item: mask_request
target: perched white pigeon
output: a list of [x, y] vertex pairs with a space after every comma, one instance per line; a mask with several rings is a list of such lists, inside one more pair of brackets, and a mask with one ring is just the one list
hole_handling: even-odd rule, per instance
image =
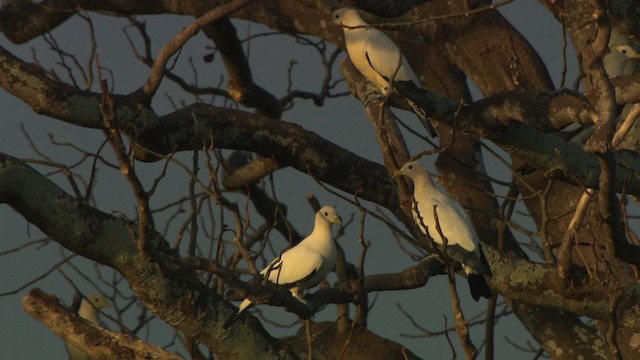
[[443, 240], [437, 230], [433, 207], [437, 205], [436, 211], [438, 216], [438, 220], [443, 234], [447, 239], [446, 251], [449, 256], [462, 264], [468, 280], [472, 296], [477, 301], [481, 297], [491, 298], [492, 293], [483, 275], [492, 275], [481, 247], [480, 242], [466, 213], [462, 206], [434, 183], [425, 167], [417, 161], [407, 162], [393, 177], [407, 176], [413, 181], [415, 206], [412, 210], [414, 220], [423, 233], [427, 231], [437, 244], [443, 245]]
[[[78, 311], [78, 315], [95, 325], [99, 325], [98, 310], [104, 307], [111, 307], [111, 305], [107, 299], [101, 294], [94, 294], [87, 299], [83, 297]], [[65, 345], [71, 360], [89, 360], [93, 358], [74, 345], [67, 343]]]
[[333, 22], [342, 26], [344, 32], [347, 51], [351, 60], [360, 73], [370, 81], [383, 96], [388, 94], [391, 90], [389, 85], [391, 80], [395, 89], [404, 96], [426, 129], [432, 137], [436, 137], [437, 133], [427, 116], [425, 110], [431, 106], [425, 92], [421, 88], [420, 83], [401, 51], [394, 41], [381, 31], [371, 27], [361, 18], [357, 10], [350, 8], [343, 8], [333, 12]]
[[[274, 260], [259, 273], [263, 276], [268, 276], [268, 280], [273, 283], [287, 287], [295, 297], [306, 304], [306, 302], [302, 297], [301, 291], [316, 286], [334, 268], [336, 261], [336, 248], [332, 233], [332, 223], [340, 224], [342, 220], [333, 206], [324, 206], [316, 213], [314, 229], [309, 236]], [[223, 325], [225, 329], [231, 326], [253, 303], [248, 298], [243, 300], [237, 313], [228, 319]]]

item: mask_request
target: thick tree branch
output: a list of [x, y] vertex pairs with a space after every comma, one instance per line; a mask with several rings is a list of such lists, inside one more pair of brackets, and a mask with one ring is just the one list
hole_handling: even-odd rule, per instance
[[[80, 255], [116, 269], [124, 276], [139, 300], [153, 313], [171, 326], [220, 354], [232, 355], [238, 358], [254, 358], [261, 357], [285, 359], [295, 357], [282, 342], [273, 338], [261, 328], [249, 330], [243, 327], [235, 327], [231, 336], [221, 328], [223, 321], [237, 311], [196, 278], [193, 268], [178, 268], [178, 259], [165, 240], [157, 233], [151, 234], [149, 248], [154, 258], [152, 262], [142, 256], [131, 237], [132, 228], [128, 222], [84, 205], [70, 196], [46, 178], [16, 159], [3, 155], [0, 158], [0, 202], [7, 203], [50, 237], [71, 251]], [[240, 340], [245, 346], [239, 346]]]
[[[508, 298], [529, 304], [564, 310], [580, 316], [586, 316], [596, 320], [608, 321], [610, 297], [613, 289], [608, 289], [604, 286], [582, 285], [575, 288], [571, 287], [567, 288], [566, 283], [558, 274], [555, 266], [536, 264], [520, 259], [508, 259], [499, 255], [497, 251], [489, 247], [485, 247], [485, 254], [492, 267], [493, 276], [489, 279], [493, 290]], [[640, 287], [635, 281], [624, 285], [620, 302], [618, 308], [618, 325], [636, 332], [640, 332]]]
[[38, 288], [31, 290], [29, 294], [22, 299], [23, 306], [28, 313], [68, 342], [80, 348], [95, 359], [113, 359], [114, 357], [122, 359], [153, 359], [172, 360], [185, 359], [180, 355], [168, 352], [157, 346], [149, 344], [132, 336], [96, 326], [80, 318], [69, 309], [62, 305], [56, 297], [45, 293]]
[[[204, 110], [205, 105], [196, 105], [165, 116], [160, 124], [152, 109], [137, 104], [131, 97], [112, 95], [120, 124], [131, 124], [136, 134], [147, 128], [140, 140], [156, 152], [168, 154], [174, 151], [200, 149], [210, 138], [209, 129], [213, 131], [215, 146], [249, 150], [264, 153], [275, 139], [262, 144], [231, 144], [240, 131], [247, 131], [239, 138], [269, 138], [269, 132], [262, 131], [274, 127], [274, 122], [265, 118], [255, 117], [265, 123], [252, 128], [246, 126], [257, 125], [251, 115], [237, 111], [217, 109]], [[529, 128], [525, 128], [512, 124], [496, 128], [495, 116], [504, 116], [495, 103], [484, 101], [475, 104], [458, 112], [454, 119], [457, 109], [452, 103], [436, 96], [437, 108], [446, 123], [466, 127], [470, 133], [480, 136], [486, 136], [487, 129], [494, 141], [506, 150], [549, 176], [569, 180], [566, 175], [573, 173], [583, 184], [596, 189], [599, 171], [594, 157], [586, 154], [576, 144], [568, 144], [555, 137], [545, 137]], [[0, 85], [30, 105], [37, 112], [83, 127], [102, 128], [99, 110], [101, 94], [82, 92], [72, 87], [49, 79], [42, 70], [19, 59], [0, 47]], [[634, 154], [618, 152], [616, 158], [618, 175], [615, 189], [622, 192], [623, 181], [633, 168], [639, 168], [640, 159]], [[329, 168], [325, 166], [318, 168], [313, 166], [315, 161], [309, 162], [309, 153], [296, 148], [285, 157], [285, 162], [304, 172], [308, 171], [305, 162], [311, 163], [311, 172], [323, 180], [322, 175]], [[550, 101], [548, 118], [564, 118], [572, 112], [566, 106], [558, 106], [555, 101]], [[640, 195], [640, 182], [634, 176], [626, 185], [628, 194]], [[514, 92], [502, 102], [506, 105], [516, 98], [525, 99], [533, 94]], [[325, 181], [350, 193], [354, 193], [359, 188], [349, 180], [351, 186]], [[367, 168], [361, 166], [351, 167], [359, 162], [357, 158], [350, 158], [349, 171], [343, 172], [355, 177], [353, 170]], [[339, 148], [324, 140], [319, 142], [333, 153], [341, 152]], [[197, 132], [189, 112], [193, 112], [201, 121]], [[321, 158], [314, 156], [315, 160], [337, 165], [344, 162], [330, 161], [331, 157]], [[225, 120], [220, 116], [226, 113], [229, 119], [233, 118], [241, 122], [244, 127], [239, 129], [240, 123]], [[395, 201], [373, 200], [387, 208]], [[280, 124], [281, 131], [293, 130], [294, 125]], [[584, 105], [579, 105], [578, 113], [586, 111]], [[534, 111], [536, 120], [544, 116]], [[390, 179], [377, 178], [389, 185]], [[178, 121], [180, 126], [170, 126], [172, 122]], [[253, 137], [248, 133], [262, 130]], [[560, 93], [560, 99], [566, 98], [566, 93]], [[557, 157], [556, 148], [563, 156]], [[324, 150], [313, 155], [324, 155]], [[280, 143], [279, 148], [287, 145]], [[266, 152], [269, 156], [275, 152]], [[223, 128], [222, 132], [214, 131]], [[507, 106], [509, 112], [514, 111]], [[305, 158], [292, 159], [301, 156]], [[584, 103], [572, 101], [576, 104]]]
[[[52, 0], [39, 3], [28, 1], [11, 1], [3, 2], [3, 5], [0, 9], [0, 29], [9, 40], [15, 43], [21, 44], [50, 31], [73, 16], [76, 12], [76, 1], [72, 0], [60, 1]], [[57, 3], [54, 7], [52, 3]]]
[[195, 21], [185, 28], [175, 37], [161, 49], [151, 69], [150, 75], [147, 81], [143, 87], [137, 91], [142, 98], [143, 103], [150, 103], [151, 98], [155, 93], [160, 85], [165, 72], [165, 67], [170, 58], [192, 37], [208, 24], [231, 14], [246, 6], [256, 0], [235, 0], [230, 3], [215, 8], [202, 15]]
[[208, 36], [215, 42], [217, 49], [220, 53], [227, 71], [228, 79], [228, 92], [232, 99], [246, 107], [256, 108], [260, 114], [276, 119], [280, 118], [282, 110], [278, 101], [275, 96], [253, 82], [251, 69], [243, 50], [235, 27], [229, 18], [223, 18], [210, 24], [204, 28], [204, 32]]
[[555, 360], [596, 359], [607, 359], [607, 347], [605, 341], [599, 336], [598, 332], [593, 326], [585, 324], [577, 315], [564, 311], [551, 309], [543, 306], [536, 306], [517, 301], [508, 301], [523, 325], [540, 344], [543, 349]]

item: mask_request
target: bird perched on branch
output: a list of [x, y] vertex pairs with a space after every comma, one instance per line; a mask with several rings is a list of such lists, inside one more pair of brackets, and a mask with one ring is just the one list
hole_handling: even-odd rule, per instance
[[[480, 242], [471, 222], [462, 206], [445, 192], [435, 185], [426, 168], [416, 160], [405, 164], [393, 177], [397, 178], [404, 176], [408, 177], [413, 181], [414, 187], [412, 212], [414, 220], [422, 232], [429, 235], [436, 243], [442, 246], [445, 242], [435, 226], [439, 223], [442, 233], [447, 240], [446, 247], [446, 252], [452, 259], [461, 263], [468, 280], [472, 296], [477, 302], [480, 297], [491, 298], [492, 293], [483, 275], [491, 275], [491, 271], [482, 250]], [[439, 221], [436, 223], [435, 213]], [[436, 206], [434, 215], [434, 205]]]
[[[315, 215], [314, 229], [309, 236], [274, 260], [259, 273], [271, 282], [288, 288], [294, 297], [306, 304], [301, 292], [318, 284], [335, 267], [337, 253], [332, 232], [332, 223], [341, 224], [342, 220], [333, 206], [323, 206]], [[251, 300], [246, 297], [241, 304], [237, 313], [228, 319], [223, 325], [225, 329], [231, 326], [252, 304]]]
[[[81, 318], [85, 319], [94, 325], [99, 325], [99, 317], [98, 315], [99, 309], [112, 306], [110, 302], [101, 294], [96, 294], [82, 298], [78, 312], [78, 314]], [[67, 342], [65, 345], [71, 360], [89, 360], [93, 358], [77, 347]]]
[[391, 83], [396, 91], [402, 94], [430, 135], [436, 138], [437, 134], [427, 115], [425, 109], [430, 109], [434, 107], [427, 93], [423, 91], [417, 77], [399, 48], [393, 40], [380, 30], [370, 27], [360, 16], [356, 9], [349, 8], [343, 8], [333, 12], [332, 22], [342, 26], [344, 32], [347, 51], [354, 65], [358, 70], [376, 89], [378, 99], [387, 95], [391, 92]]

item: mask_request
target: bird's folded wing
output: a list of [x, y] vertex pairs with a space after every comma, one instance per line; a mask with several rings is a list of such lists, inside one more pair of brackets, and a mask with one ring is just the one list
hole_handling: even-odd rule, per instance
[[471, 224], [463, 208], [452, 201], [447, 203], [437, 198], [430, 198], [422, 204], [418, 203], [418, 207], [424, 222], [429, 228], [429, 233], [438, 243], [442, 243], [441, 237], [437, 230], [435, 219], [433, 212], [433, 204], [437, 205], [436, 212], [438, 217], [438, 221], [445, 237], [447, 237], [448, 245], [458, 245], [468, 251], [474, 252], [476, 248], [474, 241], [475, 235], [470, 228]]
[[364, 45], [367, 59], [370, 66], [388, 82], [395, 73], [396, 77], [394, 79], [406, 80], [398, 76], [401, 75], [405, 75], [398, 72], [401, 59], [401, 52], [395, 43], [383, 33], [375, 32], [369, 37]]
[[269, 281], [281, 285], [291, 287], [296, 285], [314, 276], [323, 264], [325, 260], [321, 254], [312, 248], [301, 243], [287, 251], [278, 259], [274, 260], [274, 265], [266, 267], [261, 273], [266, 276], [269, 267], [271, 267], [268, 277]]

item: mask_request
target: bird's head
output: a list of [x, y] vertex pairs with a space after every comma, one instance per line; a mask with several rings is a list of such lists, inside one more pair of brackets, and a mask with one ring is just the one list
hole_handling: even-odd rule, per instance
[[98, 309], [106, 307], [112, 307], [112, 305], [105, 296], [99, 293], [89, 296], [88, 298], [84, 299], [91, 304], [94, 308]]
[[404, 164], [401, 169], [396, 172], [393, 176], [394, 178], [398, 178], [402, 176], [406, 176], [412, 179], [422, 175], [428, 174], [426, 168], [420, 162], [416, 161], [411, 161]]
[[634, 47], [633, 47], [629, 45], [619, 45], [614, 48], [614, 50], [627, 57], [627, 58], [631, 58], [640, 59], [640, 56]]
[[333, 12], [332, 17], [332, 22], [339, 25], [352, 26], [366, 25], [356, 10], [352, 8], [342, 8]]
[[323, 206], [318, 212], [319, 215], [323, 218], [330, 223], [342, 224], [342, 220], [341, 218], [338, 214], [336, 209], [332, 206]]
[[607, 54], [603, 58], [604, 67], [610, 78], [611, 77], [630, 75], [635, 73], [637, 63], [640, 59], [640, 55], [637, 47], [628, 43], [623, 44], [610, 44]]

